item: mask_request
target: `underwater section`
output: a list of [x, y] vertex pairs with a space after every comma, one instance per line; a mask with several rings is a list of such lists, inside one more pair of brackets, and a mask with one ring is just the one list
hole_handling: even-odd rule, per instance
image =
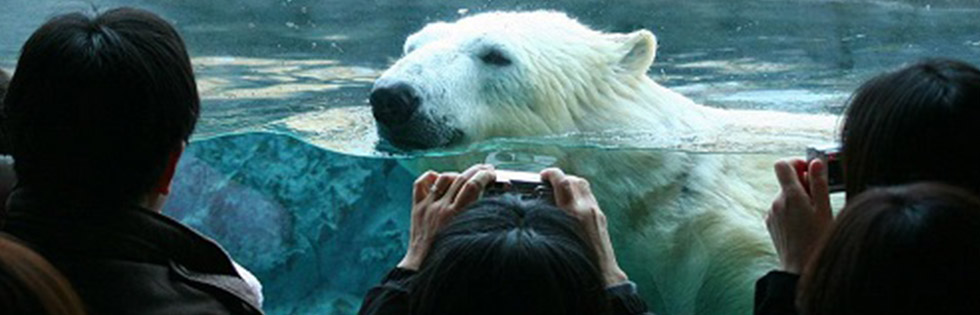
[[228, 135], [191, 142], [182, 158], [164, 213], [192, 226], [223, 245], [232, 257], [255, 274], [264, 286], [266, 312], [273, 314], [356, 314], [363, 294], [394, 266], [404, 253], [407, 239], [413, 175], [399, 165], [399, 160], [345, 155], [314, 146], [289, 135], [260, 132]]
[[[648, 135], [636, 133], [567, 136], [562, 138], [498, 139], [454, 150], [403, 156], [382, 156], [341, 153], [285, 133], [253, 132], [225, 135], [192, 141], [183, 156], [164, 212], [221, 243], [232, 257], [262, 280], [267, 314], [355, 314], [366, 291], [400, 260], [407, 246], [412, 183], [420, 170], [457, 171], [476, 163], [492, 163], [498, 168], [533, 172], [553, 165], [592, 180], [594, 192], [610, 218], [610, 229], [624, 268], [651, 297], [676, 288], [662, 287], [669, 282], [649, 276], [649, 261], [661, 261], [670, 257], [651, 253], [648, 243], [667, 245], [678, 242], [654, 236], [650, 239], [631, 236], [650, 234], [650, 223], [671, 217], [673, 222], [698, 222], [699, 211], [665, 205], [653, 211], [634, 211], [650, 207], [636, 204], [636, 196], [675, 194], [677, 198], [708, 191], [680, 189], [665, 174], [687, 174], [691, 165], [731, 174], [720, 178], [744, 178], [748, 180], [725, 183], [692, 183], [696, 185], [747, 184], [754, 187], [740, 187], [745, 191], [776, 191], [768, 169], [774, 159], [792, 154], [804, 144], [827, 137], [824, 133], [802, 133], [780, 138], [779, 145], [746, 147], [743, 139], [700, 135], [678, 143], [658, 143], [656, 147], [623, 147], [622, 143], [646, 139]], [[763, 231], [761, 213], [749, 212], [744, 219], [759, 226], [752, 230]], [[705, 263], [687, 263], [682, 273], [696, 275]], [[708, 146], [695, 140], [704, 137], [712, 143], [731, 143], [726, 147]], [[652, 303], [654, 309], [663, 310], [668, 306]], [[662, 181], [639, 183], [661, 177]], [[622, 187], [633, 187], [628, 195]], [[664, 168], [672, 165], [681, 169]]]

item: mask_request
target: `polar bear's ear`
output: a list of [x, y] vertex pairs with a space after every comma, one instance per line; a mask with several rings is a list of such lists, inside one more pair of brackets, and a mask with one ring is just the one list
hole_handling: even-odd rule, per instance
[[617, 51], [620, 55], [619, 65], [621, 69], [632, 72], [636, 72], [645, 73], [652, 64], [655, 58], [657, 46], [657, 40], [653, 33], [645, 29], [626, 34], [613, 34], [613, 41], [621, 45]]

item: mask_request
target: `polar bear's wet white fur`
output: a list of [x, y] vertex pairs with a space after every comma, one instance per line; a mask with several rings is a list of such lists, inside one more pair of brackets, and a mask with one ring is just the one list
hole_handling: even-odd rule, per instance
[[[540, 11], [519, 13], [501, 12], [479, 14], [450, 23], [432, 23], [406, 39], [403, 56], [376, 81], [371, 99], [380, 137], [403, 149], [427, 149], [451, 147], [497, 137], [515, 137], [623, 130], [638, 130], [665, 137], [718, 134], [748, 126], [778, 130], [833, 130], [834, 118], [762, 111], [729, 111], [703, 106], [654, 82], [646, 73], [656, 57], [657, 38], [646, 29], [626, 34], [596, 32], [561, 13]], [[660, 314], [750, 314], [754, 281], [777, 262], [762, 217], [777, 189], [771, 170], [771, 157], [705, 155], [666, 151], [592, 150], [549, 150], [567, 172], [588, 178], [609, 218], [620, 262], [649, 304]], [[472, 162], [443, 159], [424, 166], [442, 170], [459, 169]]]

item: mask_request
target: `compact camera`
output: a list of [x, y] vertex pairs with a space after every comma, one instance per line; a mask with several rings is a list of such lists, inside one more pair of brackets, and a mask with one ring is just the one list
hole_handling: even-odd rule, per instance
[[806, 150], [806, 159], [808, 163], [815, 159], [819, 159], [823, 161], [826, 167], [828, 178], [829, 190], [831, 193], [845, 191], [845, 186], [842, 162], [842, 153], [839, 146], [835, 145], [828, 145], [826, 146], [809, 146]]
[[496, 170], [496, 181], [488, 186], [484, 192], [484, 196], [493, 196], [511, 193], [518, 195], [523, 199], [543, 199], [553, 203], [553, 191], [550, 184], [542, 181], [538, 173], [502, 170]]

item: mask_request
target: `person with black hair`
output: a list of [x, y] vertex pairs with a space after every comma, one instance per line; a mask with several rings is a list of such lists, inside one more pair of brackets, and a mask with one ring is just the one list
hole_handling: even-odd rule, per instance
[[[908, 66], [896, 71], [880, 75], [864, 83], [849, 100], [840, 137], [843, 155], [842, 162], [847, 200], [851, 200], [870, 188], [905, 184], [921, 181], [936, 181], [954, 185], [980, 195], [980, 168], [973, 166], [980, 158], [980, 150], [974, 148], [980, 136], [980, 69], [964, 62], [945, 59], [930, 59]], [[825, 164], [817, 158], [810, 163], [797, 159], [778, 161], [774, 168], [783, 191], [775, 200], [766, 222], [781, 264], [780, 270], [771, 272], [757, 282], [755, 305], [755, 314], [795, 314], [795, 290], [800, 274], [814, 253], [815, 244], [832, 227], [832, 216]]]
[[171, 25], [151, 12], [121, 7], [91, 17], [80, 12], [54, 17], [35, 31], [24, 45], [2, 109], [18, 182], [8, 199], [6, 220], [0, 229], [22, 240], [57, 267], [78, 291], [90, 314], [261, 314], [261, 290], [253, 276], [237, 265], [217, 243], [161, 213], [179, 159], [198, 119], [200, 102], [190, 61], [182, 39]]
[[957, 187], [938, 183], [919, 183], [908, 185], [871, 189], [849, 200], [847, 206], [825, 236], [814, 248], [814, 257], [804, 270], [797, 299], [801, 314], [812, 315], [937, 314], [980, 314], [980, 238], [980, 198], [975, 194]]
[[516, 314], [555, 315], [648, 314], [646, 305], [617, 263], [607, 228], [606, 220], [593, 195], [586, 180], [565, 174], [556, 168], [541, 172], [542, 179], [554, 187], [554, 206], [541, 199], [523, 199], [512, 194], [478, 201], [484, 187], [494, 180], [495, 175], [492, 166], [480, 165], [471, 168], [461, 174], [426, 172], [414, 184], [414, 201], [409, 245], [405, 258], [385, 278], [382, 283], [368, 292], [358, 314], [404, 314], [425, 315], [448, 314]]

